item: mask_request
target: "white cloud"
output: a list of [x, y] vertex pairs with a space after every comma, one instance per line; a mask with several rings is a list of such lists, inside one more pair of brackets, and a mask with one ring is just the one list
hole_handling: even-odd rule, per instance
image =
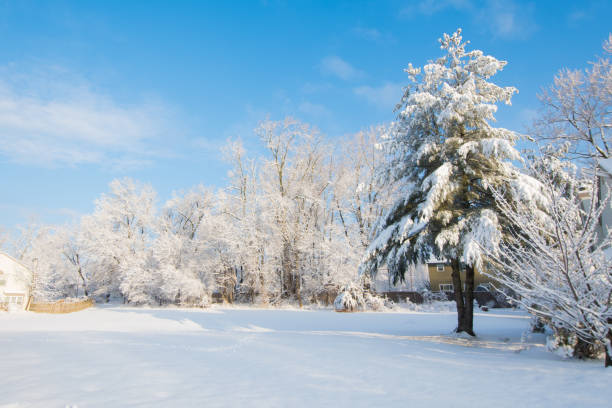
[[355, 94], [364, 98], [369, 102], [381, 109], [392, 111], [394, 109], [397, 103], [399, 103], [403, 93], [403, 84], [388, 82], [379, 87], [363, 86], [357, 87], [353, 90]]
[[68, 73], [53, 68], [43, 72], [13, 75], [5, 68], [2, 72], [0, 83], [0, 154], [10, 161], [45, 166], [96, 164], [114, 168], [139, 167], [162, 154], [161, 149], [155, 150], [151, 141], [160, 138], [168, 128], [166, 121], [167, 111], [161, 104], [146, 101], [135, 104], [122, 104], [105, 94], [94, 90], [91, 85]]
[[341, 58], [337, 56], [328, 56], [321, 61], [320, 68], [323, 73], [335, 76], [343, 80], [349, 80], [359, 78], [363, 76], [363, 72], [355, 68], [347, 62]]

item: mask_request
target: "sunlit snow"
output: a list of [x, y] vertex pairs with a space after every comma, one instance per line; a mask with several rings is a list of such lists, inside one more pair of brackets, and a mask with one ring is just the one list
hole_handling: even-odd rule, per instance
[[98, 307], [68, 315], [49, 315], [28, 313], [0, 314], [0, 356], [5, 374], [0, 382], [0, 406], [21, 407], [224, 407], [228, 406], [269, 407], [368, 407], [377, 406], [470, 407], [607, 407], [612, 397], [612, 371], [604, 369], [600, 361], [565, 360], [545, 350], [543, 334], [521, 338], [530, 321], [523, 312], [507, 310], [475, 314], [475, 327], [478, 337], [473, 339], [450, 334], [457, 317], [454, 312], [426, 313], [404, 312], [382, 313], [336, 313], [329, 310], [195, 309], [146, 309], [123, 307]]

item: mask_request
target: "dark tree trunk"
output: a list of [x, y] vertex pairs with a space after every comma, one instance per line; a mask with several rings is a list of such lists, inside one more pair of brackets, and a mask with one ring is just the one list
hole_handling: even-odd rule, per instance
[[457, 308], [458, 322], [456, 330], [457, 333], [464, 332], [472, 336], [476, 336], [473, 330], [473, 300], [474, 296], [473, 292], [474, 284], [474, 272], [473, 268], [466, 269], [466, 288], [465, 299], [464, 296], [460, 273], [461, 269], [460, 262], [456, 259], [451, 261], [454, 296]]
[[463, 324], [465, 312], [465, 306], [463, 297], [461, 280], [460, 273], [460, 266], [458, 260], [452, 260], [451, 262], [453, 287], [454, 297], [456, 304], [457, 313], [458, 317], [458, 322], [456, 332], [460, 332], [463, 331]]
[[465, 307], [464, 324], [465, 330], [469, 335], [475, 336], [473, 329], [473, 316], [474, 294], [474, 270], [473, 266], [466, 265], [465, 290]]
[[82, 272], [82, 268], [80, 264], [80, 261], [78, 253], [76, 256], [76, 262], [78, 266], [78, 268], [77, 272], [81, 279], [84, 291], [84, 295], [87, 297], [89, 296], [86, 283], [84, 276]]
[[281, 296], [285, 298], [289, 298], [295, 293], [294, 280], [294, 275], [292, 265], [292, 253], [290, 244], [286, 241], [283, 245], [283, 250], [281, 264]]
[[[612, 329], [609, 329], [606, 338], [606, 344], [604, 344], [605, 348], [605, 358], [604, 367], [608, 367], [612, 366]], [[608, 318], [608, 324], [612, 324], [612, 318]]]

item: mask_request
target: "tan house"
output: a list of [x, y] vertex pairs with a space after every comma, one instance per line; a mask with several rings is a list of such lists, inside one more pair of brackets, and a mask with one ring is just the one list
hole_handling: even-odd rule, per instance
[[[452, 292], [454, 289], [452, 279], [452, 269], [449, 263], [443, 260], [433, 260], [427, 263], [430, 285], [431, 290], [435, 292], [439, 291], [444, 292]], [[495, 282], [490, 278], [483, 274], [477, 269], [474, 270], [474, 286], [475, 290], [479, 285], [488, 288]], [[465, 269], [462, 269], [460, 274], [462, 282], [465, 282]]]
[[0, 309], [9, 311], [26, 310], [30, 297], [32, 274], [28, 269], [18, 261], [5, 253], [0, 252]]

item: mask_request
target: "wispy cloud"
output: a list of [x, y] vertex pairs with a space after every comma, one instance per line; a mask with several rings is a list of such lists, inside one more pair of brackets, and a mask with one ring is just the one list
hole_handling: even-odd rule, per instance
[[503, 38], [527, 38], [538, 29], [534, 17], [535, 4], [531, 3], [518, 5], [514, 1], [506, 0], [488, 0], [476, 15], [476, 20], [488, 29], [493, 35]]
[[534, 121], [539, 115], [539, 114], [538, 110], [531, 108], [523, 108], [519, 113], [518, 117], [521, 122], [521, 125], [528, 127], [532, 126], [532, 125]]
[[357, 69], [347, 62], [341, 58], [337, 56], [328, 56], [321, 61], [320, 66], [321, 71], [325, 74], [332, 75], [337, 77], [343, 80], [350, 80], [360, 78], [365, 74], [363, 72]]
[[351, 31], [354, 36], [364, 39], [371, 42], [380, 43], [391, 43], [396, 41], [393, 35], [387, 32], [380, 31], [379, 29], [371, 27], [365, 27], [359, 26], [352, 29]]
[[580, 25], [586, 24], [596, 16], [607, 12], [603, 9], [605, 2], [596, 2], [575, 2], [574, 7], [567, 10], [568, 13], [566, 18], [568, 26], [574, 28], [578, 28], [583, 26]]
[[313, 94], [327, 91], [331, 89], [332, 85], [329, 83], [317, 83], [305, 82], [300, 89], [304, 94]]
[[381, 109], [391, 111], [400, 100], [403, 92], [402, 85], [403, 84], [388, 82], [378, 87], [366, 86], [362, 86], [354, 88], [354, 94], [358, 96], [362, 97], [372, 104]]
[[298, 110], [303, 113], [312, 117], [323, 117], [330, 116], [331, 112], [323, 105], [309, 102], [310, 101], [304, 101], [299, 105]]
[[383, 35], [382, 34], [378, 29], [374, 28], [357, 27], [352, 30], [354, 34], [362, 38], [372, 41], [377, 41], [381, 39]]
[[575, 10], [571, 12], [570, 12], [567, 17], [568, 21], [571, 25], [576, 25], [580, 23], [589, 17], [588, 13], [584, 10]]
[[1, 69], [0, 90], [0, 155], [9, 161], [46, 166], [57, 166], [87, 164], [98, 164], [113, 168], [140, 167], [155, 157], [167, 154], [154, 148], [151, 141], [161, 137], [168, 128], [166, 121], [167, 111], [160, 103], [151, 101], [127, 104], [118, 102], [108, 95], [94, 89], [92, 85], [67, 72], [56, 68], [25, 74], [13, 74], [14, 67]]
[[400, 15], [404, 17], [414, 17], [420, 15], [432, 15], [442, 11], [449, 10], [447, 9], [462, 10], [469, 9], [473, 7], [471, 0], [423, 0], [418, 2], [411, 1], [405, 7], [400, 10]]
[[222, 147], [226, 144], [226, 140], [218, 138], [215, 139], [211, 138], [198, 137], [200, 138], [195, 138], [191, 140], [191, 145], [195, 148], [210, 153], [217, 153], [221, 151]]
[[518, 4], [513, 0], [423, 0], [418, 2], [412, 2], [407, 6], [400, 10], [400, 16], [409, 18], [413, 18], [422, 15], [431, 16], [438, 13], [452, 11], [466, 13], [477, 26], [481, 27], [495, 37], [507, 39], [522, 39], [527, 38], [538, 29], [534, 16], [535, 3], [524, 3]]

